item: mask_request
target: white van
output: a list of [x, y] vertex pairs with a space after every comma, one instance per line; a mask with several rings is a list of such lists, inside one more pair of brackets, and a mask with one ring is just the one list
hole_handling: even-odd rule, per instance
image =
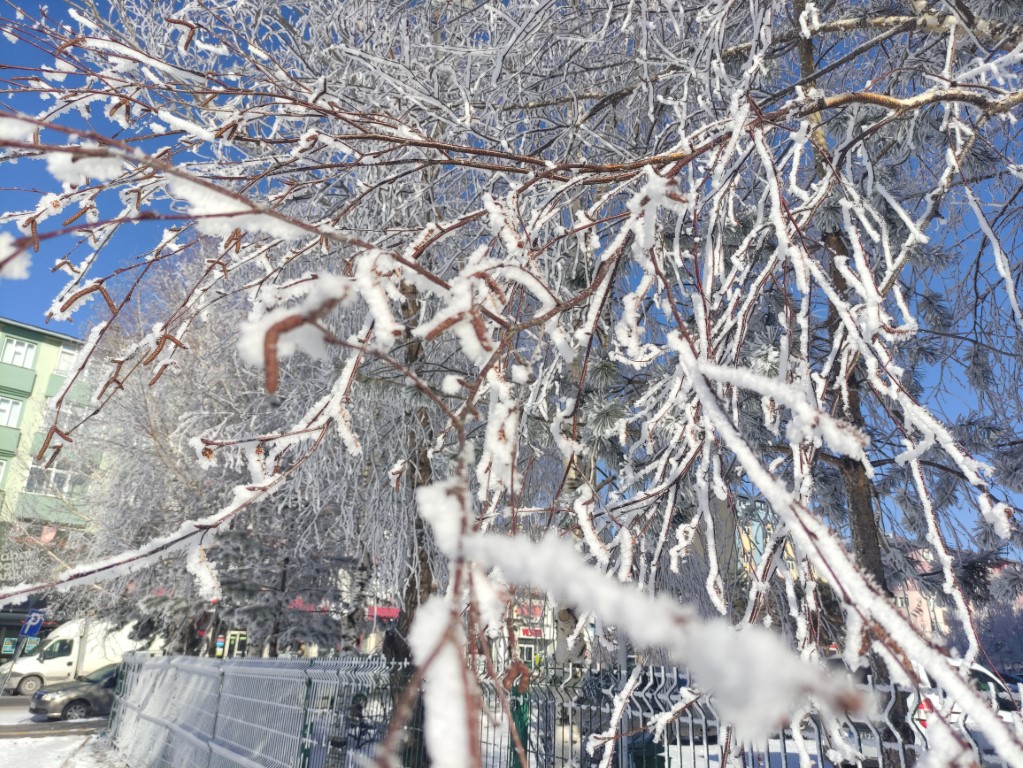
[[0, 682], [11, 672], [4, 689], [24, 695], [30, 695], [44, 685], [72, 681], [107, 665], [120, 662], [125, 653], [135, 649], [143, 643], [129, 639], [133, 623], [118, 630], [108, 623], [88, 620], [75, 620], [61, 625], [52, 631], [43, 643], [36, 654], [0, 665]]

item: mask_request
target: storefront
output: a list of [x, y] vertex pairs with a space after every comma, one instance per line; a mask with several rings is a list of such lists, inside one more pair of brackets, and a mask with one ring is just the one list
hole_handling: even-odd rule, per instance
[[223, 634], [218, 635], [215, 640], [215, 649], [214, 656], [217, 658], [241, 658], [246, 655], [248, 639], [246, 631], [242, 630], [231, 630]]
[[[15, 652], [18, 636], [30, 608], [44, 607], [43, 601], [32, 601], [21, 605], [0, 609], [0, 662], [10, 660]], [[37, 638], [29, 638], [21, 655], [30, 655], [36, 652], [41, 640], [47, 636], [51, 630], [57, 626], [57, 621], [47, 619], [44, 624]]]
[[552, 621], [549, 612], [549, 604], [544, 596], [523, 591], [518, 594], [513, 607], [514, 624], [516, 631], [516, 640], [519, 656], [529, 667], [534, 668], [543, 663], [547, 656], [554, 639]]

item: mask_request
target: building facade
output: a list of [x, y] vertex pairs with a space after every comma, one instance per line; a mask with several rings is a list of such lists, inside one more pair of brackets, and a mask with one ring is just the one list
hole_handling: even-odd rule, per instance
[[[49, 467], [35, 459], [50, 425], [50, 402], [63, 390], [66, 379], [75, 369], [75, 360], [83, 342], [69, 336], [0, 317], [0, 583], [15, 581], [23, 568], [18, 558], [26, 557], [31, 544], [44, 545], [59, 542], [64, 530], [83, 526], [84, 517], [75, 513], [73, 504], [78, 476], [56, 463]], [[74, 390], [65, 398], [64, 413], [86, 403], [88, 393]], [[24, 539], [22, 547], [15, 538]]]

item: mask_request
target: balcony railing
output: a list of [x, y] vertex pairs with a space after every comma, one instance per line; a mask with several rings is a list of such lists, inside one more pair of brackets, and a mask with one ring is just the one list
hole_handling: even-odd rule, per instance
[[9, 391], [17, 394], [30, 395], [34, 387], [37, 372], [31, 369], [0, 362], [0, 389]]
[[4, 452], [12, 454], [16, 453], [20, 441], [21, 431], [15, 428], [4, 426], [0, 426], [0, 452]]

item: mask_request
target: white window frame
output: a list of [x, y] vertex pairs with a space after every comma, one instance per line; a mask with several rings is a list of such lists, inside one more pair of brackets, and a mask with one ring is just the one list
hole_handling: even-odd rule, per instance
[[9, 336], [4, 341], [3, 351], [0, 360], [4, 363], [28, 369], [34, 369], [37, 350], [37, 345], [33, 342]]
[[6, 467], [7, 462], [6, 459], [0, 459], [0, 485], [2, 485], [4, 479]]
[[75, 350], [63, 347], [58, 352], [57, 364], [54, 370], [54, 374], [61, 375], [66, 375], [70, 373], [74, 366], [78, 354]]
[[10, 398], [0, 396], [0, 426], [14, 428], [18, 428], [20, 421], [22, 401]]
[[[55, 466], [47, 468], [44, 464], [33, 462], [30, 468], [24, 491], [29, 494], [35, 495], [64, 497], [68, 495], [75, 474], [69, 470]], [[45, 481], [41, 482], [39, 478], [40, 474], [45, 475]]]

